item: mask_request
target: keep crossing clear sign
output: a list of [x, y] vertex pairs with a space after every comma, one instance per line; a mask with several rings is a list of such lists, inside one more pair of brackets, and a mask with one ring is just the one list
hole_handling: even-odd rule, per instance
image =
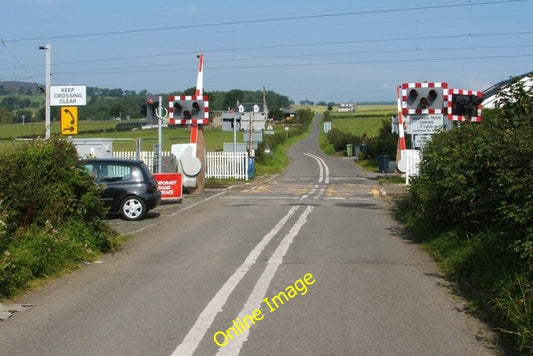
[[82, 106], [86, 105], [86, 86], [50, 86], [50, 106]]

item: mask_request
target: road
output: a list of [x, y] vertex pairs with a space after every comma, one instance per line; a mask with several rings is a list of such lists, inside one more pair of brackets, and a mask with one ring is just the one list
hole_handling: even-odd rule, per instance
[[99, 262], [85, 267], [32, 292], [17, 302], [33, 305], [30, 310], [18, 313], [0, 325], [0, 355], [391, 355], [496, 355], [490, 341], [491, 334], [484, 325], [467, 314], [464, 302], [452, 294], [446, 281], [427, 255], [411, 242], [391, 215], [388, 200], [376, 194], [377, 182], [346, 158], [327, 157], [318, 148], [319, 121], [315, 121], [311, 135], [290, 149], [291, 163], [285, 172], [268, 180], [211, 193], [206, 200], [184, 207], [164, 206], [140, 225], [132, 225], [136, 231], [120, 252], [104, 256]]

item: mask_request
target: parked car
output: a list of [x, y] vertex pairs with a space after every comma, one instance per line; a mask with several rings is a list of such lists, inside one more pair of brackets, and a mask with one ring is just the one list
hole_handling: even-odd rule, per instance
[[88, 159], [83, 161], [86, 171], [93, 175], [96, 183], [105, 185], [105, 189], [102, 193], [101, 198], [105, 206], [109, 208], [109, 213], [119, 213], [126, 220], [138, 220], [143, 219], [148, 211], [158, 206], [161, 202], [161, 193], [158, 189], [157, 182], [149, 169], [142, 161], [110, 158], [97, 158], [93, 159]]

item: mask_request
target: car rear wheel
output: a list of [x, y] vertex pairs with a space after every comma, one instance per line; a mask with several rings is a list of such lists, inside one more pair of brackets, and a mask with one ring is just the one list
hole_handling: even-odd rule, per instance
[[147, 211], [146, 205], [142, 199], [134, 196], [130, 196], [125, 198], [121, 203], [120, 212], [121, 216], [126, 220], [130, 220], [130, 221], [142, 219], [145, 215]]

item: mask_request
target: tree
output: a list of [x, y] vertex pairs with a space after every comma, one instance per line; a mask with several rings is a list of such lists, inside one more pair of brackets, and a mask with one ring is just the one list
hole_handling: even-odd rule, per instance
[[117, 102], [111, 104], [108, 110], [109, 117], [112, 118], [123, 117], [121, 116], [125, 114], [125, 109], [121, 103]]
[[14, 123], [20, 123], [24, 122], [27, 123], [31, 121], [32, 113], [31, 111], [27, 110], [18, 110], [15, 115], [14, 120], [13, 118]]
[[234, 108], [237, 104], [238, 102], [242, 102], [244, 97], [244, 93], [242, 90], [234, 89], [226, 93], [223, 103], [224, 108]]
[[13, 119], [13, 114], [9, 109], [4, 106], [0, 106], [0, 122], [1, 124], [5, 124], [12, 123]]
[[281, 120], [283, 117], [283, 112], [281, 109], [277, 108], [278, 109], [273, 109], [269, 110], [269, 115], [268, 113], [269, 118], [273, 118], [275, 120]]

